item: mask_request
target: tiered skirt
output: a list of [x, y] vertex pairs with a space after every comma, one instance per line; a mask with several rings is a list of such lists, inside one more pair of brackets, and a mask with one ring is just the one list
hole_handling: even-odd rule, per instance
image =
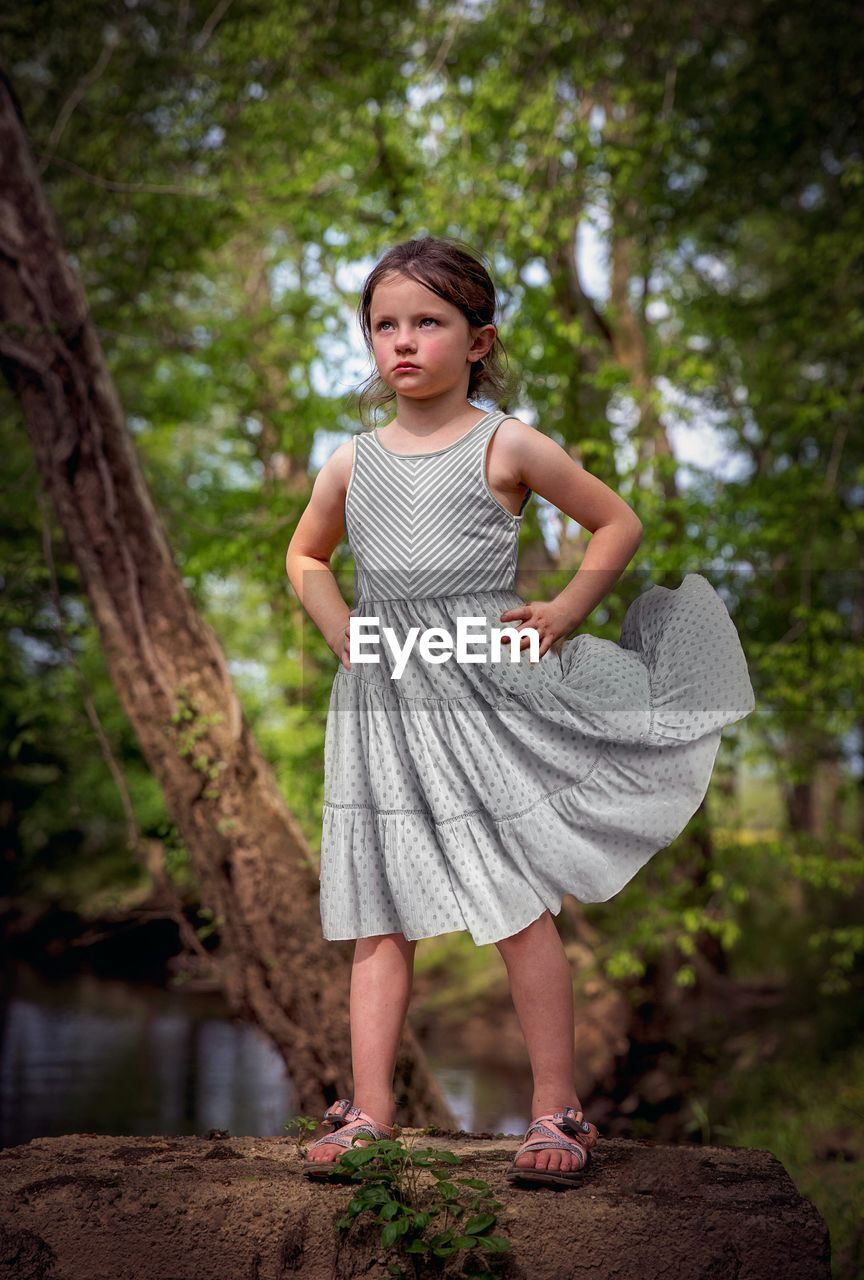
[[[511, 664], [506, 644], [500, 661], [429, 663], [416, 645], [399, 679], [391, 679], [397, 661], [382, 640], [379, 661], [338, 666], [327, 716], [320, 880], [321, 923], [325, 939], [344, 939], [399, 932], [410, 940], [465, 929], [479, 946], [513, 935], [547, 910], [558, 915], [565, 892], [584, 902], [604, 902], [619, 892], [649, 859], [681, 833], [706, 794], [724, 727], [748, 715], [756, 705], [744, 652], [724, 602], [705, 577], [688, 572], [675, 590], [655, 585], [636, 598], [625, 613], [619, 644], [584, 632], [549, 650], [539, 662]], [[525, 602], [514, 589], [361, 603], [353, 612], [376, 618], [378, 631], [391, 627], [401, 646], [410, 628], [440, 627], [455, 639], [458, 618], [479, 618], [470, 652], [484, 656], [501, 613]]]

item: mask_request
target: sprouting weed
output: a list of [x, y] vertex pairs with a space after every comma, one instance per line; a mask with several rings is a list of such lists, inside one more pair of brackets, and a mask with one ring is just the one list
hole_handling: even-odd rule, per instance
[[[345, 1211], [335, 1224], [338, 1232], [347, 1232], [365, 1214], [381, 1227], [380, 1243], [395, 1254], [386, 1271], [397, 1280], [421, 1276], [471, 1277], [475, 1280], [495, 1280], [495, 1256], [512, 1249], [509, 1240], [494, 1232], [502, 1202], [495, 1199], [489, 1183], [475, 1177], [453, 1177], [454, 1169], [463, 1161], [451, 1151], [417, 1147], [416, 1138], [371, 1140], [359, 1133], [352, 1144], [334, 1163], [333, 1168], [359, 1184]], [[420, 1180], [423, 1172], [434, 1180], [432, 1187]]]
[[320, 1123], [320, 1118], [302, 1115], [296, 1115], [283, 1126], [290, 1131], [296, 1127], [296, 1149], [301, 1158], [305, 1156], [307, 1145], [306, 1139], [313, 1133]]

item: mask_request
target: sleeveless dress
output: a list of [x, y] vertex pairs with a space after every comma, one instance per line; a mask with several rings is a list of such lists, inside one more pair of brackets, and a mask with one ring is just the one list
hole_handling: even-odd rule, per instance
[[[647, 861], [683, 830], [707, 791], [724, 726], [747, 716], [756, 705], [745, 656], [725, 604], [704, 576], [688, 572], [675, 590], [655, 585], [637, 597], [624, 614], [620, 644], [582, 632], [529, 664], [527, 647], [513, 665], [505, 642], [500, 661], [426, 661], [418, 642], [426, 628], [442, 628], [457, 643], [457, 619], [474, 618], [469, 653], [491, 658], [491, 629], [506, 627], [499, 614], [525, 602], [515, 588], [520, 528], [531, 490], [515, 516], [492, 494], [485, 469], [489, 442], [506, 413], [493, 409], [457, 441], [435, 451], [404, 456], [385, 448], [375, 430], [357, 435], [345, 505], [346, 532], [354, 560], [355, 613], [378, 621], [366, 624], [367, 652], [379, 660], [339, 666], [334, 678], [326, 722], [319, 905], [323, 936], [334, 941], [400, 931], [409, 940], [467, 929], [478, 946], [513, 935], [548, 909], [557, 916], [565, 892], [584, 902], [602, 902], [617, 894]], [[411, 628], [420, 628], [402, 675], [384, 635], [391, 626], [401, 648]]]

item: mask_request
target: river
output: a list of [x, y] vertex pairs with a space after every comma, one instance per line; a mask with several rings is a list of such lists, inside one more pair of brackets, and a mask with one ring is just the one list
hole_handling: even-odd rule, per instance
[[[49, 979], [24, 962], [15, 962], [4, 970], [0, 1011], [0, 1148], [16, 1146], [36, 1137], [80, 1133], [127, 1135], [204, 1135], [213, 1127], [235, 1135], [286, 1136], [285, 1125], [295, 1113], [294, 1091], [282, 1057], [259, 1028], [232, 1017], [219, 994], [167, 989], [148, 983], [102, 978], [87, 972]], [[518, 1104], [530, 1102], [530, 1075], [517, 1084], [492, 1066], [465, 1064], [456, 1046], [439, 1045], [437, 1053], [426, 1049], [430, 1065], [460, 1128], [520, 1133], [529, 1118]]]

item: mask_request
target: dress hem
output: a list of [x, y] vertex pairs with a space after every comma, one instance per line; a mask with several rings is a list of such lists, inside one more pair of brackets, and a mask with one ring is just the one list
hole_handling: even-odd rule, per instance
[[496, 938], [476, 938], [468, 924], [449, 926], [431, 933], [423, 933], [414, 937], [400, 929], [385, 931], [377, 931], [370, 933], [333, 936], [322, 932], [325, 941], [354, 941], [370, 937], [387, 936], [393, 933], [400, 933], [408, 941], [417, 941], [442, 936], [448, 933], [468, 932], [476, 946], [490, 945], [507, 939], [522, 931], [548, 911], [554, 919], [560, 914], [563, 904], [563, 894], [554, 907], [545, 905], [523, 924], [518, 925], [514, 928], [508, 926], [508, 932]]
[[[682, 833], [707, 794], [715, 760], [720, 747], [721, 736], [718, 732], [710, 759], [703, 764], [703, 779], [679, 811], [671, 833], [667, 830], [660, 835], [656, 834], [643, 843], [638, 856], [626, 867], [626, 875], [618, 878], [610, 889], [608, 882], [600, 893], [594, 894], [582, 887], [578, 892], [566, 887], [546, 900], [536, 884], [529, 886], [543, 906], [526, 920], [514, 926], [507, 924], [505, 932], [487, 936], [471, 927], [466, 921], [461, 925], [449, 925], [430, 933], [422, 933], [412, 936], [403, 928], [378, 928], [362, 934], [332, 935], [322, 931], [325, 941], [344, 941], [399, 932], [409, 941], [417, 941], [425, 937], [435, 937], [452, 932], [468, 932], [477, 946], [495, 943], [520, 932], [547, 910], [555, 917], [560, 913], [564, 896], [568, 893], [580, 904], [603, 903], [615, 898], [657, 854], [668, 847]], [[560, 792], [547, 793], [547, 800]]]

